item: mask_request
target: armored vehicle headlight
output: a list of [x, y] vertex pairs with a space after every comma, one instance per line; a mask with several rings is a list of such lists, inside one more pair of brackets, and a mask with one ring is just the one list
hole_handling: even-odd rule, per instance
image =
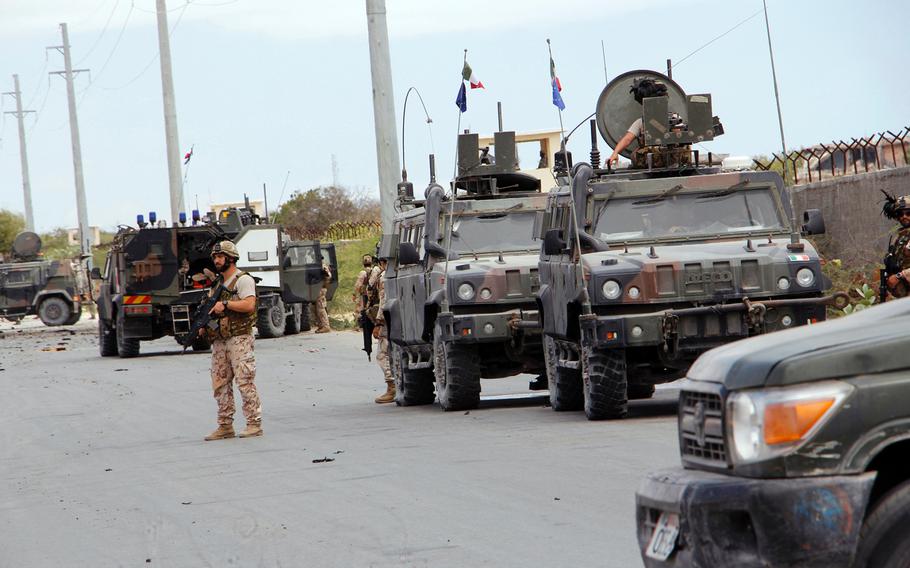
[[475, 289], [473, 285], [467, 282], [464, 282], [458, 286], [457, 290], [457, 294], [460, 299], [464, 301], [469, 301], [473, 299], [475, 295]]
[[621, 294], [622, 290], [621, 286], [617, 281], [613, 280], [607, 280], [602, 286], [602, 292], [606, 298], [612, 300], [618, 298]]
[[803, 287], [808, 287], [812, 285], [815, 281], [815, 276], [813, 271], [809, 268], [802, 268], [797, 272], [796, 279], [798, 284]]
[[637, 299], [640, 295], [640, 289], [637, 287], [633, 286], [628, 289], [628, 294], [630, 298]]
[[480, 292], [480, 298], [484, 300], [488, 300], [492, 297], [492, 293], [490, 289], [488, 288], [482, 288]]
[[782, 277], [778, 280], [777, 284], [779, 289], [781, 290], [785, 290], [789, 289], [790, 285], [790, 280], [786, 277]]
[[827, 381], [791, 387], [744, 391], [732, 394], [727, 400], [728, 423], [728, 438], [733, 444], [732, 458], [737, 465], [761, 461], [793, 452], [818, 431], [842, 404], [854, 388], [848, 384], [837, 381]]

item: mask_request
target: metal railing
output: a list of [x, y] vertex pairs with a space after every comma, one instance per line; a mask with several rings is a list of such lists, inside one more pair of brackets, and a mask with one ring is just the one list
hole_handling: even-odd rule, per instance
[[864, 138], [850, 138], [850, 143], [842, 140], [789, 152], [786, 158], [780, 154], [773, 154], [771, 159], [762, 160], [754, 159], [757, 168], [763, 170], [786, 170], [794, 185], [866, 172], [910, 165], [910, 140], [906, 140], [910, 132], [910, 127], [905, 127], [896, 133], [890, 131], [880, 132]]

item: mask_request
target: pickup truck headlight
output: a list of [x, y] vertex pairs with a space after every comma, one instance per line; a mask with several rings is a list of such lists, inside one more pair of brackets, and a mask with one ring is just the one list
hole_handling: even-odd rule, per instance
[[796, 275], [796, 279], [798, 284], [803, 287], [808, 287], [812, 285], [815, 281], [815, 276], [813, 271], [809, 268], [801, 268]]
[[848, 384], [837, 381], [825, 381], [790, 387], [743, 391], [732, 394], [727, 401], [727, 421], [728, 439], [733, 447], [732, 457], [736, 465], [761, 461], [792, 452], [813, 436], [841, 405], [854, 388]]
[[469, 301], [473, 299], [475, 295], [475, 289], [473, 285], [467, 282], [464, 282], [459, 285], [457, 289], [457, 295], [461, 300], [465, 301]]

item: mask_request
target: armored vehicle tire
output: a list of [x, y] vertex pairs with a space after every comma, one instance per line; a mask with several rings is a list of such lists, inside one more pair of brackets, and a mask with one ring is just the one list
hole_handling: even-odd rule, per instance
[[906, 568], [907, 560], [910, 556], [910, 481], [906, 481], [887, 493], [877, 504], [870, 515], [866, 519], [861, 530], [858, 549], [854, 566], [858, 568]]
[[72, 315], [63, 325], [73, 325], [78, 322], [81, 318], [82, 313], [80, 305], [80, 309], [74, 311]]
[[207, 338], [203, 337], [199, 337], [193, 341], [192, 346], [193, 351], [199, 352], [206, 351], [211, 349], [211, 342]]
[[257, 317], [257, 329], [261, 338], [273, 338], [282, 335], [284, 332], [286, 320], [285, 315], [285, 308], [282, 300], [278, 299], [275, 304], [266, 309], [258, 310]]
[[307, 303], [300, 304], [301, 309], [300, 326], [300, 331], [311, 331], [311, 319], [310, 315], [311, 309], [311, 304]]
[[123, 322], [122, 318], [118, 318], [115, 327], [115, 333], [118, 355], [122, 358], [131, 358], [139, 355], [140, 347], [140, 339], [130, 339], [124, 338]]
[[648, 384], [630, 384], [628, 387], [628, 400], [636, 400], [649, 399], [653, 397], [655, 390], [655, 386]]
[[582, 346], [582, 354], [581, 358], [584, 393], [584, 409], [588, 420], [616, 419], [624, 417], [628, 410], [627, 375], [625, 351], [621, 349], [599, 349]]
[[433, 371], [435, 379], [437, 396], [441, 407], [444, 411], [459, 410], [466, 410], [476, 408], [480, 400], [480, 371], [477, 351], [472, 346], [441, 341], [441, 328], [437, 325], [434, 335], [433, 348], [434, 365]]
[[48, 326], [56, 326], [65, 325], [73, 315], [72, 310], [67, 302], [63, 299], [57, 296], [53, 296], [45, 299], [41, 302], [38, 308], [38, 313], [39, 317], [44, 324]]
[[302, 304], [298, 303], [291, 304], [291, 314], [286, 317], [284, 333], [288, 335], [298, 334], [301, 330], [301, 322]]
[[550, 404], [554, 411], [574, 411], [582, 409], [584, 404], [584, 397], [580, 372], [577, 370], [558, 367], [557, 362], [558, 354], [555, 339], [544, 335], [544, 351]]
[[99, 317], [98, 319], [99, 335], [99, 349], [101, 357], [110, 357], [118, 355], [118, 349], [116, 331], [106, 324], [103, 319]]
[[431, 368], [411, 370], [407, 369], [407, 354], [398, 346], [392, 343], [390, 347], [390, 364], [396, 387], [395, 401], [398, 406], [414, 406], [432, 404], [435, 399], [434, 386], [434, 377]]

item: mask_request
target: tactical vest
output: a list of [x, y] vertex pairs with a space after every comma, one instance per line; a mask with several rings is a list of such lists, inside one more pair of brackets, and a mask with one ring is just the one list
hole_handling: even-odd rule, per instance
[[[651, 146], [641, 145], [633, 152], [632, 157], [633, 168], [644, 169], [648, 168], [647, 155], [650, 153], [652, 157], [651, 167], [658, 168], [677, 167], [691, 164], [691, 148], [687, 145], [682, 145], [678, 147], [671, 147]], [[642, 139], [638, 142], [642, 145]]]
[[[890, 259], [886, 259], [886, 270], [889, 275], [895, 274], [905, 269], [910, 268], [910, 229], [901, 229], [898, 233], [897, 239], [891, 245], [889, 252]], [[898, 298], [905, 297], [910, 294], [910, 290], [905, 282], [899, 280], [898, 285], [891, 289], [892, 295]]]
[[[229, 309], [225, 311], [226, 317], [222, 317], [219, 321], [219, 325], [217, 331], [215, 332], [218, 339], [225, 339], [238, 336], [251, 334], [254, 326], [257, 320], [258, 302], [258, 297], [251, 313], [242, 313], [233, 311]], [[240, 271], [237, 275], [233, 282], [233, 289], [227, 289], [221, 293], [220, 301], [229, 301], [236, 292], [236, 285], [240, 278], [248, 273]]]

